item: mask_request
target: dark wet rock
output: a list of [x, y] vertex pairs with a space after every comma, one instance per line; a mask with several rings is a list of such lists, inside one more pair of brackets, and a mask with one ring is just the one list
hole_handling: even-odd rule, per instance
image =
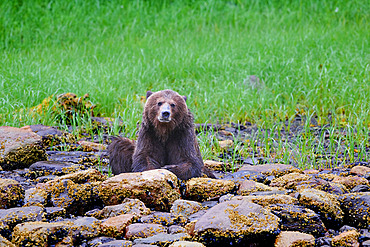
[[233, 181], [217, 179], [207, 178], [192, 178], [186, 182], [186, 186], [185, 197], [190, 200], [201, 201], [201, 202], [206, 201], [210, 199], [218, 198], [223, 195], [233, 191], [237, 187]]
[[194, 231], [195, 239], [200, 242], [205, 243], [209, 246], [217, 246], [228, 243], [249, 244], [257, 242], [257, 238], [264, 239], [264, 244], [272, 243], [279, 231], [279, 223], [280, 219], [274, 215], [268, 210], [256, 204], [252, 203], [247, 199], [241, 200], [233, 200], [224, 202], [217, 205], [208, 210], [195, 224]]
[[267, 181], [267, 176], [260, 173], [251, 171], [243, 170], [239, 170], [236, 172], [227, 174], [220, 177], [220, 178], [233, 181], [238, 184], [245, 180], [253, 180], [257, 182], [263, 183]]
[[133, 222], [133, 221], [138, 217], [132, 214], [122, 214], [117, 216], [111, 217], [102, 222], [100, 226], [100, 230], [102, 234], [111, 237], [119, 238], [123, 238], [125, 235], [127, 226]]
[[267, 206], [272, 212], [281, 219], [281, 224], [280, 229], [284, 231], [297, 231], [305, 233], [311, 234], [316, 237], [325, 235], [326, 228], [319, 215], [314, 212], [314, 211], [298, 205], [286, 204], [273, 204]]
[[174, 201], [180, 198], [180, 191], [177, 177], [169, 171], [164, 169], [159, 169], [157, 170], [151, 170], [143, 172], [131, 173], [123, 173], [105, 180], [99, 187], [99, 195], [100, 197], [106, 205], [115, 205], [121, 203], [126, 198], [135, 198], [141, 200], [147, 207], [168, 212]]
[[39, 124], [37, 125], [31, 125], [22, 127], [22, 129], [28, 129], [42, 137], [42, 142], [44, 147], [48, 147], [56, 145], [62, 143], [74, 143], [75, 141], [75, 136], [70, 133], [62, 131], [57, 128]]
[[327, 226], [332, 226], [337, 227], [342, 223], [344, 215], [343, 211], [341, 209], [340, 204], [336, 197], [326, 192], [314, 189], [305, 189], [299, 191], [298, 197], [300, 204], [315, 211], [319, 213], [323, 216], [323, 220]]
[[62, 222], [50, 223], [37, 221], [35, 222], [28, 222], [19, 224], [15, 226], [12, 236], [12, 242], [20, 246], [51, 246], [56, 244], [66, 237], [68, 236], [71, 227], [71, 223], [66, 222]]
[[40, 161], [33, 164], [29, 167], [29, 170], [36, 173], [38, 175], [37, 176], [58, 175], [58, 176], [63, 175], [81, 170], [81, 168], [84, 168], [84, 166], [74, 164], [74, 163], [65, 162], [51, 161]]
[[14, 180], [10, 179], [4, 179], [0, 178], [0, 209], [8, 208], [16, 206], [20, 206], [22, 204], [24, 197], [24, 190], [20, 183]]
[[28, 167], [33, 163], [38, 161], [47, 159], [45, 151], [41, 144], [41, 137], [29, 130], [17, 128], [6, 126], [0, 126], [0, 166], [5, 170], [11, 170]]
[[121, 214], [133, 214], [138, 216], [150, 214], [150, 209], [147, 208], [144, 203], [137, 199], [135, 199], [125, 198], [121, 204], [109, 206], [106, 206], [101, 210], [95, 214], [98, 218], [107, 218], [120, 215]]
[[101, 246], [102, 244], [110, 242], [115, 241], [115, 239], [110, 237], [106, 237], [104, 236], [102, 237], [98, 237], [94, 238], [87, 242], [87, 245], [90, 247], [94, 247]]
[[28, 207], [17, 207], [9, 209], [0, 209], [0, 235], [2, 235], [6, 237], [10, 236], [11, 232], [14, 227], [15, 226], [20, 223], [32, 221], [40, 221], [44, 219], [44, 209], [41, 207], [35, 206], [32, 206]]
[[45, 218], [48, 220], [54, 220], [58, 218], [64, 218], [66, 215], [66, 210], [64, 208], [60, 207], [45, 207]]
[[101, 247], [130, 247], [132, 246], [132, 242], [127, 240], [115, 240], [113, 241], [107, 242], [97, 246]]
[[202, 209], [202, 205], [198, 202], [180, 199], [174, 202], [170, 210], [171, 213], [175, 215], [180, 215], [184, 217], [188, 218], [188, 216], [197, 212]]
[[144, 238], [140, 238], [136, 239], [133, 241], [135, 245], [135, 246], [141, 244], [146, 244], [162, 246], [167, 246], [172, 243], [177, 241], [181, 241], [190, 239], [190, 237], [188, 234], [184, 233], [171, 234], [163, 233], [159, 233], [161, 234], [157, 234], [150, 237]]
[[47, 151], [48, 156], [48, 160], [50, 161], [67, 162], [77, 164], [81, 164], [85, 166], [86, 167], [96, 166], [99, 164], [100, 160], [100, 154], [95, 152], [72, 151], [71, 152], [65, 151], [64, 151]]
[[167, 228], [159, 224], [139, 223], [133, 223], [135, 224], [131, 224], [126, 227], [126, 231], [125, 238], [128, 239], [133, 240], [139, 238], [145, 238], [161, 233], [167, 233]]
[[366, 228], [370, 226], [370, 192], [361, 192], [359, 193], [351, 193], [345, 194], [339, 197], [339, 200], [341, 204], [342, 209], [344, 213], [344, 217], [346, 224], [357, 227], [361, 227]]
[[277, 237], [275, 241], [275, 247], [295, 247], [299, 246], [310, 247], [314, 247], [315, 245], [315, 237], [309, 234], [293, 231], [282, 231]]

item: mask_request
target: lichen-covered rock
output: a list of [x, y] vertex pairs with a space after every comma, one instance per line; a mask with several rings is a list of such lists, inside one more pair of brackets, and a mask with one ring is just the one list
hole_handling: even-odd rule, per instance
[[253, 172], [260, 173], [266, 176], [273, 176], [278, 177], [291, 173], [302, 173], [302, 171], [290, 165], [280, 164], [264, 164], [262, 165], [245, 165], [240, 168], [239, 171], [248, 171]]
[[48, 220], [56, 220], [58, 218], [62, 218], [66, 216], [66, 210], [64, 208], [60, 207], [45, 207], [45, 218]]
[[289, 173], [280, 177], [276, 178], [272, 180], [270, 186], [277, 187], [283, 187], [287, 189], [296, 189], [296, 185], [300, 183], [298, 182], [305, 181], [306, 181], [310, 179], [310, 176], [308, 175], [303, 174], [295, 172], [291, 173]]
[[365, 175], [370, 173], [370, 167], [359, 165], [358, 165], [351, 168], [350, 173], [358, 176], [365, 176]]
[[34, 172], [37, 176], [41, 176], [56, 175], [58, 176], [67, 174], [75, 172], [81, 170], [81, 165], [76, 164], [68, 162], [52, 161], [39, 161], [35, 163], [34, 163], [29, 167], [30, 171]]
[[95, 169], [90, 168], [90, 169], [80, 171], [68, 174], [61, 176], [54, 180], [61, 180], [68, 179], [74, 182], [75, 183], [81, 184], [85, 183], [98, 182], [105, 181], [107, 177], [101, 173], [101, 172]]
[[82, 150], [86, 152], [95, 151], [99, 151], [106, 150], [107, 146], [103, 144], [91, 142], [89, 141], [78, 141], [77, 144], [79, 144], [82, 148]]
[[40, 160], [45, 160], [47, 159], [45, 151], [42, 147], [41, 142], [41, 137], [38, 135], [28, 130], [25, 130], [18, 128], [6, 126], [0, 126], [0, 164], [4, 170], [10, 170], [23, 168], [28, 167], [33, 163]]
[[16, 247], [16, 245], [15, 245], [9, 241], [5, 238], [0, 235], [0, 247]]
[[198, 202], [180, 199], [174, 202], [170, 210], [171, 213], [175, 215], [180, 215], [186, 217], [190, 216], [190, 215], [195, 213], [202, 209], [202, 205]]
[[370, 226], [370, 192], [361, 192], [359, 193], [351, 193], [345, 194], [339, 197], [339, 201], [342, 209], [344, 213], [344, 219], [347, 224], [358, 227], [366, 228]]
[[281, 219], [280, 229], [284, 231], [299, 231], [299, 232], [311, 234], [316, 237], [323, 236], [327, 230], [324, 224], [318, 215], [314, 211], [309, 209], [302, 206], [289, 204], [273, 204], [266, 207], [273, 213]]
[[31, 206], [29, 207], [17, 207], [9, 209], [1, 209], [0, 212], [0, 235], [6, 236], [6, 237], [10, 236], [11, 232], [15, 225], [19, 224], [20, 223], [31, 221], [40, 221], [44, 219], [45, 214], [44, 213], [44, 209], [41, 207], [35, 206]]
[[180, 198], [180, 193], [177, 176], [165, 169], [157, 169], [142, 172], [130, 173], [123, 173], [108, 179], [101, 184], [99, 188], [99, 195], [100, 197], [106, 205], [115, 205], [121, 203], [126, 198], [136, 198], [144, 202], [146, 206], [158, 210], [168, 211], [174, 201]]
[[279, 233], [279, 223], [280, 219], [268, 210], [259, 205], [252, 203], [247, 199], [241, 200], [233, 200], [220, 203], [208, 210], [195, 224], [193, 233], [197, 241], [207, 244], [207, 246], [218, 246], [221, 244], [239, 243], [238, 244], [251, 244], [257, 239], [255, 238], [264, 239], [266, 246], [274, 240], [276, 235]]
[[356, 230], [352, 230], [350, 231], [346, 231], [334, 237], [333, 236], [332, 243], [331, 241], [332, 246], [349, 247], [359, 247], [360, 245], [358, 241], [358, 239], [360, 235]]
[[109, 206], [105, 206], [103, 209], [96, 213], [97, 217], [100, 218], [107, 218], [117, 216], [121, 214], [133, 214], [138, 216], [150, 214], [150, 209], [147, 208], [144, 203], [137, 199], [135, 199], [125, 198], [121, 204]]
[[88, 246], [93, 247], [101, 246], [106, 243], [110, 242], [115, 241], [115, 239], [110, 237], [102, 236], [103, 237], [98, 237], [94, 238], [87, 242]]
[[140, 238], [136, 239], [133, 241], [135, 245], [133, 246], [142, 246], [149, 245], [154, 246], [152, 245], [159, 246], [167, 246], [172, 243], [174, 242], [188, 240], [191, 238], [189, 234], [184, 233], [170, 234], [164, 233], [160, 233], [146, 238]]
[[33, 188], [31, 188], [25, 191], [24, 203], [24, 206], [46, 206], [48, 201], [48, 193], [44, 190]]
[[331, 222], [335, 224], [340, 224], [343, 220], [344, 215], [340, 207], [340, 203], [335, 196], [320, 190], [312, 189], [305, 189], [299, 191], [299, 196], [298, 196], [300, 204], [301, 204], [315, 211], [320, 213], [323, 217], [324, 222]]
[[229, 170], [231, 169], [231, 165], [229, 163], [225, 163], [217, 161], [209, 160], [204, 160], [204, 166], [214, 171], [222, 171]]
[[24, 198], [24, 190], [22, 186], [17, 181], [10, 179], [4, 179], [0, 178], [0, 209], [3, 209], [21, 205], [22, 202]]
[[188, 199], [198, 201], [205, 201], [210, 199], [219, 197], [225, 194], [229, 193], [235, 189], [235, 184], [233, 181], [217, 179], [207, 178], [192, 178], [186, 182], [186, 188], [185, 197]]
[[312, 235], [304, 233], [293, 231], [282, 231], [277, 237], [275, 241], [275, 247], [314, 247], [315, 245], [315, 239]]
[[267, 191], [271, 192], [274, 191], [278, 193], [283, 191], [284, 190], [280, 188], [272, 187], [268, 186], [262, 183], [256, 182], [252, 180], [245, 180], [240, 183], [240, 184], [237, 194], [245, 196], [249, 195], [252, 193], [256, 192]]
[[[247, 196], [243, 197], [244, 199], [249, 200], [254, 203], [258, 204], [262, 206], [267, 206], [273, 204], [298, 204], [298, 200], [297, 199], [293, 197], [288, 195], [284, 195], [276, 194], [277, 195], [259, 196]], [[236, 197], [232, 199], [238, 199], [238, 197]]]
[[313, 179], [301, 181], [296, 184], [295, 187], [296, 190], [309, 189], [316, 189], [324, 191], [331, 194], [342, 195], [340, 194], [348, 193], [349, 191], [343, 184], [335, 183], [319, 178], [311, 178]]
[[159, 224], [139, 223], [133, 223], [135, 224], [131, 224], [126, 227], [126, 231], [125, 238], [128, 239], [133, 240], [139, 238], [144, 238], [152, 236], [161, 233], [167, 233], [167, 228]]
[[99, 236], [100, 232], [100, 228], [101, 222], [95, 218], [93, 217], [82, 217], [72, 221], [73, 225], [71, 225], [72, 234], [74, 238], [74, 239], [78, 239], [82, 240], [89, 239]]
[[75, 143], [75, 137], [72, 133], [64, 132], [56, 128], [39, 124], [35, 125], [28, 125], [21, 128], [22, 129], [31, 131], [42, 137], [42, 142], [44, 147], [49, 147], [60, 144], [61, 143]]
[[67, 237], [70, 231], [72, 222], [59, 222], [53, 223], [41, 222], [37, 221], [35, 222], [29, 222], [18, 224], [14, 229], [12, 236], [12, 243], [16, 244], [19, 246], [51, 246], [56, 244], [62, 240], [63, 238]]
[[100, 231], [103, 235], [116, 238], [123, 237], [125, 236], [126, 231], [126, 227], [134, 221], [136, 217], [134, 214], [122, 214], [117, 216], [111, 217], [106, 220], [102, 223], [100, 227]]
[[94, 190], [100, 183], [96, 184], [92, 183], [80, 184], [75, 183], [69, 179], [59, 180], [61, 179], [56, 179], [36, 188], [46, 191], [53, 207], [61, 207], [66, 210], [67, 214], [80, 215], [94, 207], [93, 203], [96, 198]]
[[155, 211], [148, 215], [142, 216], [139, 221], [142, 223], [151, 223], [160, 224], [165, 226], [169, 226], [174, 224], [178, 222], [179, 218], [177, 215], [173, 215], [172, 213], [165, 212], [161, 212]]
[[354, 188], [355, 186], [360, 185], [365, 185], [370, 186], [368, 180], [363, 177], [353, 176], [339, 177], [339, 176], [332, 180], [332, 182], [337, 183], [343, 184], [345, 186], [350, 190]]

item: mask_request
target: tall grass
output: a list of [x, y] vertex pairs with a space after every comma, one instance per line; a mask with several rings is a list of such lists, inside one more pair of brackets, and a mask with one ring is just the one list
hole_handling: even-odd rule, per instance
[[[148, 90], [158, 90], [170, 88], [188, 96], [188, 104], [195, 116], [196, 122], [249, 121], [268, 128], [279, 122], [293, 118], [297, 113], [317, 116], [319, 125], [328, 123], [328, 114], [332, 115], [335, 126], [350, 126], [367, 134], [370, 124], [370, 89], [369, 20], [370, 6], [367, 1], [358, 0], [348, 1], [311, 0], [307, 1], [277, 1], [272, 0], [252, 1], [235, 0], [231, 1], [185, 1], [93, 0], [55, 1], [37, 0], [0, 1], [0, 124], [15, 126], [38, 123], [53, 124], [55, 119], [47, 117], [32, 117], [22, 110], [36, 105], [51, 94], [71, 92], [81, 95], [89, 93], [92, 101], [98, 105], [95, 112], [103, 116], [121, 117], [131, 135], [141, 117], [142, 106], [141, 97]], [[264, 81], [265, 87], [258, 90], [250, 89], [248, 75], [256, 75]]]

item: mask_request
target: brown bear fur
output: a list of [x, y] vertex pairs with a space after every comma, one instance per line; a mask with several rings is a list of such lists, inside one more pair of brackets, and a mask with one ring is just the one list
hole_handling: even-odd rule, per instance
[[210, 177], [214, 177], [213, 173], [204, 167], [203, 161], [201, 155], [195, 133], [193, 117], [186, 104], [186, 98], [171, 90], [165, 90], [154, 93], [147, 91], [147, 100], [144, 109], [143, 118], [136, 145], [131, 139], [116, 137], [108, 147], [108, 152], [113, 174], [118, 174], [124, 172], [139, 172], [153, 169], [164, 168], [169, 170], [181, 179], [186, 180], [195, 177], [199, 177], [204, 173]]

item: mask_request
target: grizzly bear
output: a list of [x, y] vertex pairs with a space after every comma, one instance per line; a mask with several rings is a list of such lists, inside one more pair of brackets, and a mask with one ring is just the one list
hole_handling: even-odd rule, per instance
[[180, 96], [177, 92], [170, 90], [162, 90], [154, 93], [150, 91], [147, 92], [142, 121], [138, 136], [136, 143], [128, 138], [117, 137], [113, 138], [112, 142], [108, 147], [109, 161], [114, 175], [125, 172], [140, 172], [153, 169], [164, 168], [169, 170], [175, 174], [179, 179], [186, 180], [195, 177], [200, 177], [204, 172], [207, 176], [215, 178], [213, 173], [204, 167], [203, 161], [201, 155], [195, 133], [193, 116], [187, 106], [186, 101], [186, 96]]

